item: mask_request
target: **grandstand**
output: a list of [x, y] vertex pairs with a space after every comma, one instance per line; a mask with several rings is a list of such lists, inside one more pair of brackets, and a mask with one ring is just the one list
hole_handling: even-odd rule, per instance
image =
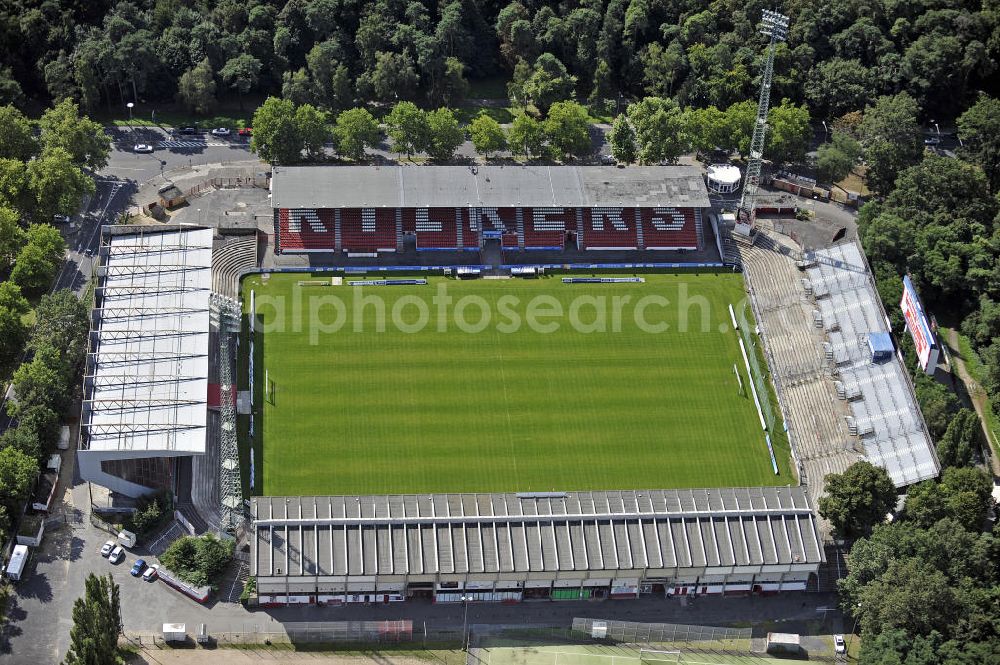
[[607, 167], [443, 167], [420, 169], [402, 167], [275, 167], [272, 182], [276, 246], [281, 253], [315, 253], [376, 256], [380, 253], [404, 251], [411, 237], [417, 251], [476, 251], [495, 241], [504, 252], [578, 250], [623, 250], [690, 251], [702, 248], [701, 213], [709, 204], [704, 183], [695, 169], [681, 166], [636, 168], [625, 171]]

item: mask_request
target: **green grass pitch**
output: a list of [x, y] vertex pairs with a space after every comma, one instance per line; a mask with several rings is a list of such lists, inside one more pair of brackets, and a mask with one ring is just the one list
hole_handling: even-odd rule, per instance
[[[749, 383], [727, 307], [740, 304], [745, 296], [741, 274], [644, 274], [645, 283], [564, 284], [557, 275], [535, 280], [454, 280], [432, 276], [428, 285], [360, 287], [364, 295], [382, 300], [387, 321], [384, 332], [377, 329], [378, 307], [370, 303], [357, 310], [358, 287], [313, 285], [329, 275], [287, 274], [249, 276], [243, 283], [244, 309], [253, 288], [257, 304], [254, 398], [256, 494], [277, 495], [540, 491], [778, 485], [796, 482], [789, 472], [787, 441], [772, 434], [781, 475], [774, 476], [752, 398], [739, 392], [734, 363], [748, 391]], [[443, 287], [453, 302], [445, 306], [432, 300]], [[638, 324], [638, 302], [653, 296], [640, 314], [646, 329]], [[465, 331], [455, 322], [460, 308]], [[241, 380], [246, 385], [246, 359]]]

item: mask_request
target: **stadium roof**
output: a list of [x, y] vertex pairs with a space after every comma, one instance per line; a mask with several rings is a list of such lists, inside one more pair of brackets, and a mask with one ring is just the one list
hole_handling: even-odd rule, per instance
[[209, 318], [209, 298], [211, 286], [212, 229], [196, 228], [132, 227], [105, 227], [102, 237], [100, 279], [96, 294], [86, 378], [83, 422], [86, 433], [84, 440], [88, 450], [159, 453], [205, 453], [206, 439]]
[[274, 167], [272, 177], [272, 205], [277, 208], [443, 207], [706, 207], [710, 205], [705, 184], [697, 168], [686, 166], [660, 166], [620, 168], [597, 166], [293, 166]]
[[563, 493], [292, 497], [256, 497], [250, 500], [252, 513], [251, 576], [304, 576], [551, 573], [624, 570], [817, 564], [824, 559], [814, 515], [802, 487], [737, 489], [605, 491]]
[[860, 247], [855, 243], [844, 243], [808, 254], [816, 263], [807, 271], [828, 336], [835, 361], [846, 394], [860, 398], [850, 400], [849, 405], [869, 461], [885, 468], [898, 487], [935, 477], [939, 474], [939, 464], [905, 369], [895, 354], [887, 362], [873, 363], [867, 341], [869, 333], [889, 333], [886, 316]]

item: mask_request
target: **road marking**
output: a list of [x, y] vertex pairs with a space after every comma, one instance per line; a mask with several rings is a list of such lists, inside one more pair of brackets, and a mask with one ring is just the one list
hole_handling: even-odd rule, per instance
[[170, 140], [166, 141], [161, 141], [157, 143], [157, 147], [166, 148], [191, 147], [246, 147], [247, 144], [214, 141], [210, 142], [204, 141], [179, 141]]

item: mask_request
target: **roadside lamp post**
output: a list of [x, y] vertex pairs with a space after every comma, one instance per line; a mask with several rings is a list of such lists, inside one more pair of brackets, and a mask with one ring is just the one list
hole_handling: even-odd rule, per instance
[[462, 650], [466, 652], [468, 647], [467, 636], [468, 603], [468, 601], [472, 598], [467, 596], [463, 595], [461, 597], [464, 607], [463, 630], [462, 639], [463, 643]]

